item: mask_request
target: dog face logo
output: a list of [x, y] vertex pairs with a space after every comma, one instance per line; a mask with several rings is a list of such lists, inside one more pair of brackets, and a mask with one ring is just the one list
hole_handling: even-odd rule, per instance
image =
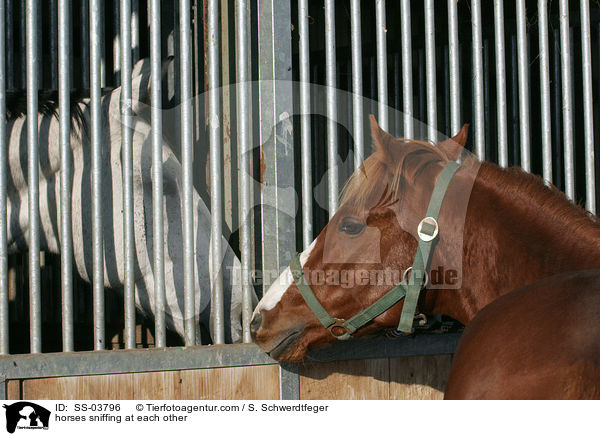
[[48, 429], [50, 416], [51, 412], [43, 407], [31, 402], [22, 401], [8, 405], [2, 405], [6, 410], [6, 428], [9, 433], [14, 433], [16, 428], [23, 429]]

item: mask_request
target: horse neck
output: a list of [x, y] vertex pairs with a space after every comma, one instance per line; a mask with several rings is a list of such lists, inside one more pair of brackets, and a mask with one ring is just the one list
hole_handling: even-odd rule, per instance
[[544, 186], [540, 179], [516, 169], [505, 170], [484, 162], [475, 181], [469, 202], [464, 228], [462, 286], [459, 290], [428, 292], [426, 298], [427, 312], [446, 314], [466, 324], [474, 317], [476, 313], [492, 301], [510, 291], [543, 278], [569, 271], [600, 268], [600, 225], [582, 209], [572, 203], [561, 193]]

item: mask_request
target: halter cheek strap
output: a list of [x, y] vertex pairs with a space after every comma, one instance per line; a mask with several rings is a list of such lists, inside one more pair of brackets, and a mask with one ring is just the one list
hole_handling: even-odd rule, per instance
[[402, 282], [395, 286], [375, 302], [351, 318], [347, 320], [332, 317], [317, 299], [305, 277], [300, 260], [300, 253], [296, 254], [290, 264], [290, 269], [295, 282], [306, 303], [324, 327], [330, 331], [332, 335], [341, 340], [349, 339], [354, 332], [386, 311], [403, 298], [404, 303], [398, 327], [399, 331], [406, 333], [412, 332], [413, 322], [420, 291], [425, 287], [427, 274], [439, 233], [438, 219], [441, 207], [448, 187], [454, 175], [460, 166], [457, 162], [450, 161], [445, 167], [438, 178], [432, 194], [425, 218], [422, 219], [417, 228], [419, 243], [411, 271], [410, 277], [405, 277]]

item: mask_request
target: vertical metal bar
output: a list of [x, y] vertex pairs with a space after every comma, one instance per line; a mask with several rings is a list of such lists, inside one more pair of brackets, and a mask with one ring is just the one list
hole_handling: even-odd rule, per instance
[[521, 154], [519, 149], [521, 141], [520, 142], [519, 113], [519, 72], [518, 59], [517, 36], [516, 34], [509, 35], [510, 41], [510, 48], [509, 53], [510, 63], [508, 69], [508, 73], [510, 77], [510, 82], [508, 86], [508, 91], [510, 94], [510, 113], [508, 122], [509, 122], [512, 135], [512, 147], [513, 159], [511, 163], [513, 165], [518, 165]]
[[442, 58], [443, 74], [443, 94], [444, 116], [444, 134], [448, 137], [452, 137], [451, 120], [451, 114], [450, 91], [450, 71], [449, 67], [450, 62], [449, 55], [449, 47], [444, 46], [442, 52], [443, 60]]
[[57, 0], [50, 0], [49, 3], [50, 14], [49, 21], [49, 29], [50, 39], [49, 43], [50, 49], [50, 88], [56, 89], [58, 85], [58, 46], [57, 48], [58, 40], [58, 25]]
[[530, 150], [530, 127], [529, 122], [530, 118], [529, 109], [529, 70], [528, 47], [526, 28], [526, 9], [525, 0], [517, 0], [516, 6], [517, 24], [518, 65], [519, 87], [519, 107], [520, 129], [520, 141], [521, 167], [526, 171], [531, 171]]
[[387, 68], [386, 19], [386, 7], [385, 0], [376, 0], [376, 40], [377, 62], [378, 107], [378, 122], [382, 129], [389, 130], [388, 121], [388, 95]]
[[71, 53], [71, 3], [67, 0], [59, 0], [58, 9], [58, 61], [59, 109], [59, 133], [61, 164], [60, 181], [61, 227], [61, 267], [62, 299], [62, 330], [63, 352], [74, 351], [73, 308], [73, 277], [72, 273], [73, 253], [71, 197], [72, 187], [73, 167], [70, 137], [70, 127], [71, 115], [70, 111], [71, 67], [70, 57]]
[[29, 231], [29, 281], [30, 303], [30, 348], [32, 353], [41, 353], [41, 308], [40, 273], [39, 196], [39, 172], [38, 105], [38, 65], [39, 61], [38, 38], [38, 12], [39, 3], [35, 0], [27, 0], [26, 9], [26, 50], [27, 72], [27, 139], [28, 159]]
[[430, 141], [436, 142], [438, 137], [437, 128], [437, 100], [436, 95], [437, 91], [436, 80], [436, 57], [435, 34], [435, 27], [434, 4], [433, 0], [425, 0], [425, 26], [426, 66], [427, 109], [427, 136]]
[[541, 119], [542, 160], [543, 172], [543, 179], [550, 183], [552, 182], [552, 145], [551, 122], [550, 97], [549, 56], [548, 33], [547, 0], [538, 0], [538, 19], [539, 41], [540, 79]]
[[299, 45], [300, 94], [301, 130], [301, 156], [302, 178], [302, 223], [303, 245], [305, 250], [313, 240], [312, 217], [312, 165], [311, 158], [310, 93], [310, 61], [308, 19], [308, 5], [307, 0], [298, 0]]
[[457, 2], [454, 0], [448, 0], [448, 32], [449, 48], [450, 90], [451, 120], [450, 124], [451, 128], [451, 134], [455, 134], [461, 129], [461, 108], [460, 75], [460, 65], [458, 31], [458, 23]]
[[596, 209], [595, 188], [594, 159], [594, 139], [593, 116], [592, 66], [590, 33], [589, 0], [580, 0], [581, 29], [582, 51], [582, 61], [584, 116], [585, 165], [586, 195], [586, 206], [587, 210], [594, 214]]
[[412, 52], [411, 29], [410, 4], [410, 0], [401, 0], [401, 34], [402, 56], [403, 101], [404, 123], [404, 129], [402, 136], [406, 138], [413, 138], [414, 134], [413, 109], [413, 94], [412, 71]]
[[250, 121], [250, 85], [248, 39], [250, 6], [248, 0], [237, 0], [236, 5], [236, 70], [239, 83], [237, 96], [238, 116], [238, 133], [240, 152], [240, 211], [242, 218], [240, 232], [243, 294], [242, 307], [243, 342], [247, 343], [252, 342], [250, 331], [250, 325], [252, 308], [252, 292], [250, 271], [251, 261], [251, 197], [250, 188], [251, 176], [250, 158], [252, 151], [250, 138], [252, 137]]
[[552, 105], [551, 109], [554, 116], [554, 122], [552, 126], [555, 145], [552, 150], [553, 171], [557, 174], [554, 175], [554, 183], [559, 189], [564, 190], [564, 153], [561, 148], [563, 127], [561, 114], [562, 108], [562, 87], [560, 49], [560, 33], [559, 29], [553, 29], [551, 37], [553, 53], [552, 62], [552, 81], [553, 85]]
[[90, 47], [89, 32], [89, 24], [90, 20], [89, 15], [89, 0], [83, 0], [80, 4], [80, 22], [81, 28], [80, 32], [81, 42], [81, 64], [82, 86], [85, 89], [89, 89], [90, 85], [90, 55], [89, 51]]
[[[196, 326], [194, 300], [195, 291], [194, 282], [194, 264], [195, 260], [193, 218], [193, 122], [192, 97], [192, 72], [191, 21], [190, 17], [191, 11], [190, 0], [180, 0], [179, 5], [180, 58], [181, 121], [182, 173], [183, 208], [184, 278], [188, 291], [185, 302], [186, 322], [190, 324], [187, 328], [195, 330]], [[213, 304], [222, 306], [222, 295], [212, 295]]]
[[331, 218], [335, 213], [338, 207], [338, 196], [339, 192], [338, 179], [337, 156], [338, 139], [337, 130], [336, 65], [335, 28], [335, 0], [325, 0], [325, 40], [326, 62], [327, 110], [327, 135], [328, 179], [329, 217]]
[[363, 120], [363, 100], [362, 96], [363, 92], [362, 85], [363, 76], [362, 71], [362, 52], [361, 29], [361, 19], [360, 0], [351, 0], [351, 31], [352, 83], [353, 101], [352, 105], [353, 111], [354, 162], [354, 169], [359, 168], [364, 159], [364, 143]]
[[473, 113], [475, 150], [479, 159], [486, 160], [485, 150], [484, 119], [483, 60], [482, 48], [483, 49], [481, 14], [481, 7], [480, 0], [472, 0], [471, 4], [472, 24], [472, 61], [473, 69], [472, 73], [473, 83], [473, 92], [474, 108]]
[[139, 0], [132, 0], [131, 5], [131, 41], [132, 57], [131, 61], [132, 65], [138, 61], [140, 57], [140, 38], [139, 7]]
[[494, 0], [494, 18], [495, 40], [496, 80], [497, 119], [498, 149], [498, 162], [500, 166], [504, 167], [508, 166], [508, 141], [507, 136], [508, 132], [506, 108], [506, 84], [505, 61], [504, 21], [503, 0]]
[[569, 199], [574, 200], [575, 195], [574, 166], [574, 145], [573, 130], [572, 85], [571, 56], [568, 0], [560, 0], [559, 6], [560, 24], [561, 69], [562, 81], [562, 101], [563, 123], [564, 162], [565, 182], [565, 193]]
[[131, 22], [130, 18], [132, 13], [130, 0], [121, 0], [120, 7], [120, 17], [121, 49], [122, 53], [120, 70], [121, 80], [121, 99], [120, 103], [121, 113], [122, 168], [123, 192], [124, 278], [124, 337], [125, 347], [129, 349], [136, 347], [135, 327], [136, 325], [135, 310], [135, 251], [133, 183], [133, 145], [132, 114], [132, 77]]
[[92, 261], [93, 267], [92, 276], [94, 316], [94, 349], [100, 350], [105, 348], [105, 336], [104, 283], [102, 197], [102, 127], [101, 100], [101, 10], [103, 3], [99, 0], [90, 0], [90, 90], [91, 100], [90, 104], [91, 110], [92, 198]]
[[[166, 346], [165, 301], [164, 256], [163, 194], [162, 143], [162, 98], [161, 69], [162, 65], [161, 52], [161, 23], [160, 0], [152, 0], [150, 4], [150, 42], [151, 76], [151, 113], [152, 135], [152, 202], [153, 224], [154, 277], [155, 319], [155, 339], [157, 348]], [[188, 320], [186, 315], [186, 328]]]
[[[9, 354], [9, 319], [8, 268], [7, 233], [7, 166], [8, 156], [6, 120], [6, 86], [7, 82], [6, 77], [6, 42], [4, 28], [6, 17], [5, 1], [0, 1], [0, 21], [2, 28], [0, 31], [0, 354]], [[9, 40], [9, 44], [13, 42]], [[10, 68], [14, 67], [10, 64]]]
[[[221, 238], [222, 232], [222, 225], [221, 216], [223, 208], [222, 177], [222, 171], [221, 164], [222, 158], [220, 121], [221, 115], [221, 109], [219, 95], [219, 79], [220, 75], [219, 60], [219, 2], [215, 0], [208, 0], [208, 46], [207, 50], [208, 72], [208, 96], [209, 122], [210, 168], [211, 204], [211, 246], [212, 254], [211, 258], [213, 275], [212, 292], [216, 296], [216, 291], [222, 284], [221, 266], [222, 254]], [[215, 328], [224, 318], [223, 305], [215, 305], [213, 300], [212, 308], [215, 326], [213, 326], [215, 343], [224, 343], [224, 335], [219, 328]]]

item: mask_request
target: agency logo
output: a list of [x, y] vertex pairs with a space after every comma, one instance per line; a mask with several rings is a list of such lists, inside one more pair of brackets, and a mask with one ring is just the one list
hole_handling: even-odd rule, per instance
[[48, 429], [50, 416], [51, 412], [45, 408], [32, 402], [22, 401], [8, 405], [4, 405], [6, 417], [6, 428], [9, 433], [14, 433], [16, 429]]

